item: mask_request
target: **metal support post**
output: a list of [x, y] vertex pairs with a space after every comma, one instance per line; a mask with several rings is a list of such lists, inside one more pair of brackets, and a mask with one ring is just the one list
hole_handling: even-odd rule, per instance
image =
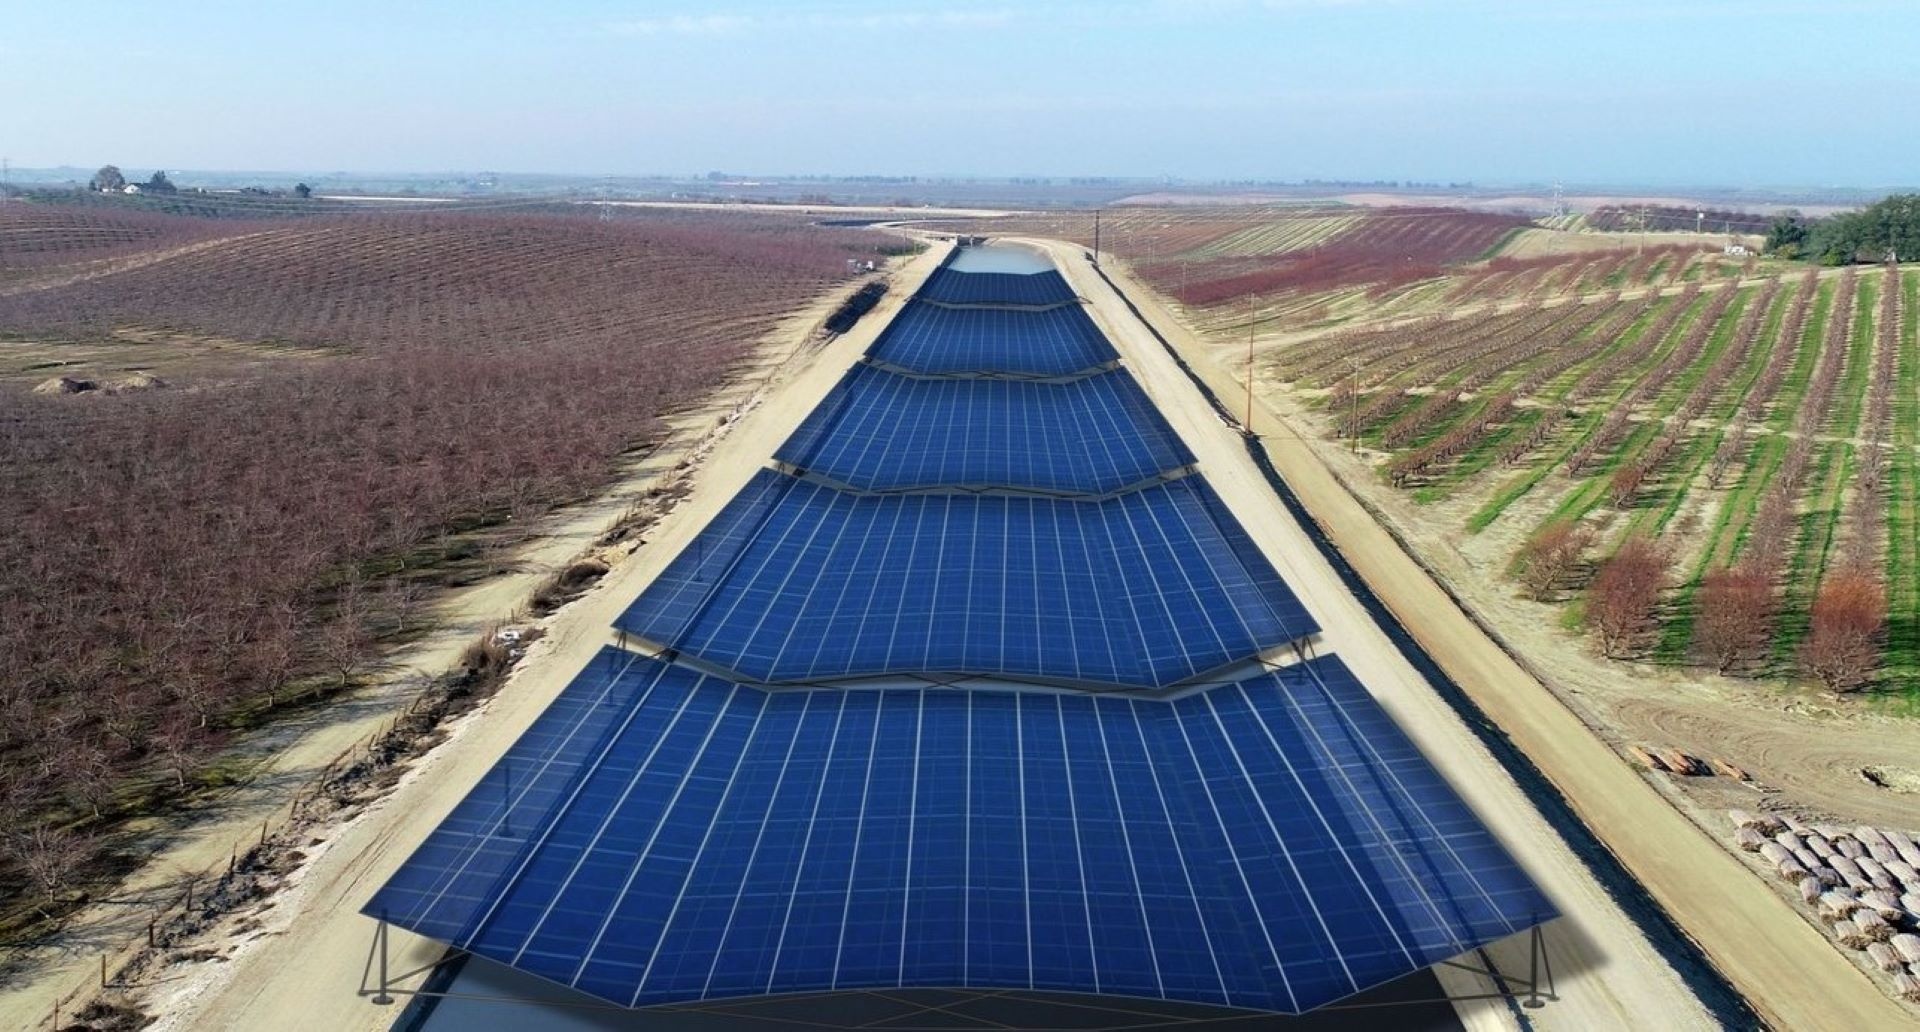
[[392, 1004], [394, 1000], [387, 990], [389, 986], [388, 975], [388, 926], [383, 917], [380, 921], [377, 930], [378, 991], [371, 999], [372, 1003], [383, 1006]]
[[1547, 995], [1553, 995], [1551, 979], [1550, 963], [1545, 956], [1545, 949], [1541, 929], [1537, 924], [1532, 930], [1530, 936], [1530, 970], [1527, 999], [1521, 1004], [1524, 1008], [1537, 1009], [1545, 1006], [1545, 1000], [1541, 991], [1543, 966], [1548, 987]]

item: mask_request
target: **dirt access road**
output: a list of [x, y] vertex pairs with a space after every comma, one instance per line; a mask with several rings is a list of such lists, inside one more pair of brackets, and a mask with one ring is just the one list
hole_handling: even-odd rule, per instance
[[[1587, 825], [1769, 1024], [1782, 1029], [1912, 1027], [1911, 1013], [1888, 997], [1752, 872], [1680, 813], [1467, 615], [1333, 476], [1297, 429], [1256, 401], [1251, 418], [1268, 456], [1340, 552], [1422, 647], [1553, 784]], [[1598, 964], [1603, 974], [1595, 991], [1619, 992], [1658, 983], [1646, 974], [1627, 980], [1606, 969], [1635, 961], [1647, 942], [1606, 899], [1590, 904], [1564, 894], [1589, 879], [1584, 865], [1525, 832], [1523, 817], [1500, 802], [1514, 788], [1503, 772], [1463, 765], [1461, 757], [1440, 751], [1416, 699], [1387, 698], [1383, 683], [1367, 679], [1429, 755], [1589, 936], [1567, 947], [1587, 952], [1574, 963]], [[1243, 402], [1245, 385], [1123, 268], [1108, 271], [1214, 392], [1237, 409]], [[1109, 320], [1131, 315], [1087, 267], [1077, 246], [1055, 242], [1050, 249]], [[1676, 1026], [1676, 1013], [1642, 994], [1624, 1000], [1619, 1020], [1586, 1027]], [[1570, 998], [1586, 989], [1564, 987]]]

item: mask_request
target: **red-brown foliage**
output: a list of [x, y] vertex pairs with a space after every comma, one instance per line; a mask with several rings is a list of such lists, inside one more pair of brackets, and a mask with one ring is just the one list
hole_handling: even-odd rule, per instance
[[1749, 564], [1714, 570], [1705, 576], [1696, 595], [1695, 646], [1723, 675], [1742, 665], [1756, 663], [1764, 658], [1777, 605], [1772, 579], [1764, 570]]
[[1586, 618], [1600, 635], [1603, 650], [1608, 657], [1617, 658], [1630, 654], [1655, 627], [1660, 597], [1669, 580], [1671, 560], [1668, 554], [1652, 541], [1636, 536], [1623, 543], [1613, 556], [1601, 565], [1595, 576], [1586, 600]]
[[1801, 654], [1802, 669], [1832, 691], [1855, 691], [1869, 683], [1877, 666], [1887, 610], [1884, 585], [1865, 569], [1848, 569], [1825, 577], [1811, 606], [1809, 630]]
[[1229, 259], [1192, 265], [1182, 271], [1163, 265], [1154, 273], [1154, 285], [1190, 305], [1213, 305], [1248, 296], [1290, 292], [1310, 292], [1357, 286], [1388, 289], [1438, 275], [1446, 266], [1479, 257], [1513, 231], [1529, 224], [1521, 217], [1439, 208], [1392, 208], [1370, 212], [1359, 225], [1312, 249], [1259, 259]]
[[1591, 541], [1591, 532], [1578, 524], [1562, 521], [1549, 524], [1532, 535], [1522, 547], [1515, 559], [1516, 572], [1529, 597], [1539, 601], [1551, 600], [1580, 562]]

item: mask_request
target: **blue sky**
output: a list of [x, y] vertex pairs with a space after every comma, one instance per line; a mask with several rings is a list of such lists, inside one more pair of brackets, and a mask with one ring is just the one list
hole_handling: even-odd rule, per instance
[[629, 174], [660, 172], [1127, 175], [1211, 178], [1372, 178], [1673, 184], [1886, 186], [1920, 181], [1918, 3], [1868, 0], [1112, 0], [1108, 2], [735, 2], [691, 3], [386, 1], [121, 3], [13, 4], [0, 21], [0, 62], [9, 98], [0, 105], [0, 151], [19, 166], [116, 162], [130, 167], [428, 171], [457, 169]]

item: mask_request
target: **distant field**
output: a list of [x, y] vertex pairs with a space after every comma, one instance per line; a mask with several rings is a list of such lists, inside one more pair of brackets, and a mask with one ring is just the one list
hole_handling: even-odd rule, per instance
[[[1207, 308], [1254, 298], [1325, 296], [1358, 288], [1375, 297], [1444, 275], [1451, 268], [1490, 256], [1508, 238], [1531, 224], [1523, 217], [1446, 208], [1295, 207], [1117, 209], [1100, 212], [1101, 247], [1126, 258], [1157, 288], [1188, 305]], [[1094, 222], [1091, 213], [1077, 213], [933, 224], [957, 232], [985, 232], [995, 235], [1037, 234], [1093, 245]]]
[[[1464, 531], [1504, 535], [1521, 576], [1544, 537], [1571, 528], [1590, 537], [1587, 558], [1601, 562], [1632, 538], [1654, 542], [1667, 558], [1670, 587], [1650, 629], [1628, 649], [1633, 655], [1759, 677], [1802, 676], [1815, 602], [1851, 574], [1867, 575], [1888, 609], [1887, 631], [1865, 685], [1920, 701], [1920, 601], [1915, 588], [1916, 439], [1920, 437], [1920, 369], [1915, 368], [1916, 271], [1850, 270], [1822, 277], [1806, 271], [1747, 285], [1724, 278], [1728, 265], [1689, 275], [1705, 259], [1679, 250], [1566, 263], [1495, 262], [1479, 277], [1555, 275], [1607, 291], [1547, 305], [1540, 297], [1455, 318], [1438, 315], [1394, 329], [1335, 333], [1275, 353], [1266, 374], [1322, 394], [1330, 427], [1381, 453], [1381, 474], [1420, 500], [1460, 511]], [[1578, 602], [1593, 585], [1577, 563], [1544, 580], [1537, 593]], [[1740, 589], [1755, 621], [1733, 630], [1718, 620]], [[1628, 291], [1651, 282], [1666, 286], [1662, 292]], [[1474, 276], [1455, 291], [1470, 300]]]
[[230, 235], [246, 228], [235, 223], [174, 217], [133, 206], [53, 206], [13, 201], [0, 205], [0, 287], [27, 274], [73, 263], [101, 260]]
[[[626, 213], [607, 221], [570, 213], [362, 215], [236, 225], [114, 209], [54, 210], [7, 203], [0, 217], [0, 307], [0, 483], [0, 612], [0, 794], [11, 824], [0, 845], [0, 927], [15, 929], [28, 871], [59, 871], [113, 849], [93, 831], [172, 793], [192, 791], [219, 774], [207, 764], [226, 736], [285, 706], [351, 685], [377, 643], [409, 635], [430, 589], [508, 531], [602, 486], [663, 430], [662, 416], [696, 402], [739, 366], [778, 318], [848, 280], [847, 259], [879, 258], [888, 236], [757, 216]], [[70, 395], [29, 393], [29, 385], [60, 372], [99, 388]]]

